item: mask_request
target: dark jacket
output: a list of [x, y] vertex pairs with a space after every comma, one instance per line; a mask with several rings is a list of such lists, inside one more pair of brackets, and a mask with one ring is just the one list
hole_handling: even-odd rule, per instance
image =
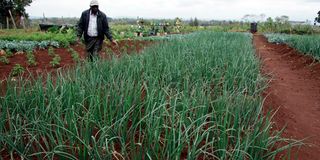
[[[106, 15], [103, 12], [99, 11], [98, 10], [97, 17], [97, 21], [98, 37], [104, 40], [104, 36], [106, 36], [111, 42], [112, 40], [112, 35], [111, 35], [107, 19]], [[78, 29], [78, 33], [77, 36], [80, 37], [84, 34], [84, 38], [86, 42], [87, 41], [89, 37], [87, 33], [88, 31], [89, 22], [90, 14], [90, 9], [83, 12], [79, 21], [77, 29]]]

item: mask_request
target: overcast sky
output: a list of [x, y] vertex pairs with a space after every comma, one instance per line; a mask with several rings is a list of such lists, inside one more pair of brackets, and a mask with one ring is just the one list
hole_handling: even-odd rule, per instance
[[[320, 0], [100, 0], [100, 10], [106, 13], [108, 17], [119, 18], [127, 17], [132, 18], [140, 17], [147, 18], [171, 18], [180, 17], [185, 19], [189, 19], [192, 17], [196, 17], [200, 19], [211, 20], [211, 19], [220, 20], [239, 20], [246, 14], [266, 14], [267, 17], [273, 17], [284, 15], [288, 15], [291, 20], [295, 20], [304, 21], [308, 19], [313, 21], [320, 9]], [[43, 15], [43, 12], [46, 17], [79, 17], [82, 11], [89, 8], [89, 4], [91, 0], [34, 0], [30, 7], [27, 7], [27, 11], [31, 17], [38, 17]]]

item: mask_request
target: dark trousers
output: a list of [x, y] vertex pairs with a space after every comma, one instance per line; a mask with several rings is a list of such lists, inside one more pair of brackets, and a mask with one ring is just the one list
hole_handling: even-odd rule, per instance
[[86, 47], [86, 52], [87, 50], [86, 55], [87, 53], [86, 57], [91, 61], [95, 61], [94, 60], [99, 58], [99, 52], [100, 52], [102, 48], [103, 40], [101, 38], [95, 37], [89, 37], [85, 43]]

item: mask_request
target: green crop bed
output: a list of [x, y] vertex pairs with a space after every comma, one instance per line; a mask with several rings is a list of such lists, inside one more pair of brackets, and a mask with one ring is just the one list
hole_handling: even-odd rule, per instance
[[266, 38], [267, 37], [269, 42], [276, 43], [285, 43], [294, 48], [295, 48], [301, 52], [312, 56], [316, 58], [318, 60], [320, 60], [320, 36], [318, 35], [296, 35], [278, 34], [266, 34]]
[[299, 144], [280, 137], [281, 133], [271, 130], [270, 116], [265, 117], [262, 113], [262, 100], [260, 96], [265, 84], [259, 72], [259, 61], [255, 58], [251, 34], [202, 32], [173, 38], [146, 49], [143, 54], [105, 61], [85, 64], [65, 73], [59, 73], [54, 77], [49, 76], [32, 81], [23, 81], [9, 82], [7, 86], [6, 95], [0, 98], [0, 144], [4, 152], [16, 154], [27, 159], [35, 158], [42, 159], [60, 158], [71, 159], [110, 159], [114, 158], [123, 159], [195, 159], [199, 158], [210, 159], [226, 159], [249, 160], [274, 159], [277, 153], [290, 147], [283, 145], [289, 143], [293, 146]]
[[0, 34], [0, 40], [7, 41], [34, 41], [38, 42], [47, 41], [53, 41], [57, 42], [62, 46], [66, 47], [75, 42], [76, 40], [76, 35], [74, 30], [71, 29], [66, 32], [68, 33], [64, 33], [38, 32], [24, 32], [20, 30], [18, 30], [15, 32], [14, 32], [10, 30], [6, 30], [6, 32], [2, 34]]

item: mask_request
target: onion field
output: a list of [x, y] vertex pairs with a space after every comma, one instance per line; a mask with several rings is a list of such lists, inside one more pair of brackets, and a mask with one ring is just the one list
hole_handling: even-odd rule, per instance
[[297, 49], [298, 50], [303, 53], [313, 56], [315, 59], [320, 60], [320, 36], [315, 34], [316, 35], [297, 35], [279, 34], [265, 34], [268, 39], [268, 41], [274, 43], [283, 44], [283, 43], [287, 44], [293, 48]]
[[53, 77], [49, 74], [30, 80], [7, 81], [5, 95], [0, 97], [0, 145], [4, 149], [0, 152], [25, 159], [175, 159], [226, 159], [249, 160], [274, 159], [278, 153], [299, 143], [281, 137], [281, 132], [273, 130], [271, 121], [272, 115], [262, 113], [262, 99], [261, 94], [267, 85], [259, 70], [260, 64], [255, 56], [251, 34], [244, 33], [198, 32], [193, 34], [175, 36], [145, 49], [142, 54], [136, 55], [124, 56], [120, 59], [114, 58], [112, 60], [81, 64], [74, 68], [64, 72], [58, 71]]

